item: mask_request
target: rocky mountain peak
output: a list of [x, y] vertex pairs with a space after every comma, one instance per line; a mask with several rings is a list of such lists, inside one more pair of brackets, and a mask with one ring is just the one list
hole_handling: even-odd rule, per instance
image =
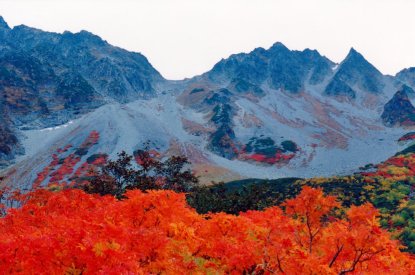
[[363, 56], [353, 47], [351, 47], [349, 51], [347, 57], [346, 55], [346, 59], [352, 57], [359, 57], [363, 58]]
[[410, 73], [411, 73], [415, 74], [415, 67], [411, 67], [409, 68], [403, 69], [402, 71], [397, 74], [398, 75], [401, 73], [405, 72]]
[[303, 91], [307, 80], [312, 84], [320, 84], [331, 72], [331, 68], [334, 63], [329, 60], [314, 50], [307, 49], [303, 51], [290, 50], [280, 42], [278, 42], [268, 49], [257, 48], [249, 53], [242, 53], [233, 55], [217, 63], [211, 71], [206, 74], [210, 81], [219, 82], [224, 84], [231, 83], [238, 81], [259, 87], [264, 85], [276, 90], [280, 89], [288, 92], [295, 93]]
[[103, 46], [107, 44], [102, 38], [92, 33], [85, 30], [81, 30], [80, 32], [76, 33], [74, 33], [67, 31], [64, 32], [62, 37], [64, 41], [71, 43], [78, 44], [78, 43], [89, 44], [97, 46]]
[[0, 29], [10, 29], [9, 25], [7, 23], [1, 15], [0, 17]]
[[[9, 163], [19, 151], [20, 141], [18, 139], [20, 128], [31, 129], [60, 125], [94, 110], [108, 102], [117, 102], [124, 103], [140, 99], [152, 98], [157, 96], [158, 89], [164, 88], [165, 80], [143, 55], [112, 46], [98, 36], [86, 31], [75, 33], [68, 32], [60, 33], [49, 32], [23, 25], [14, 26], [11, 30], [1, 16], [0, 19], [0, 139], [7, 140], [7, 146], [0, 141], [0, 165]], [[6, 121], [3, 117], [10, 117]]]
[[359, 69], [367, 69], [374, 70], [378, 71], [373, 65], [368, 62], [362, 54], [352, 47], [349, 51], [346, 57], [342, 63], [344, 65], [352, 65]]
[[415, 108], [412, 104], [409, 99], [408, 94], [414, 93], [413, 89], [408, 86], [403, 85], [401, 89], [395, 93], [395, 94], [389, 102], [385, 104], [384, 108], [384, 112], [383, 112], [381, 117], [383, 122], [386, 126], [415, 126]]
[[290, 51], [284, 44], [280, 42], [277, 42], [275, 43], [271, 46], [269, 50], [270, 52], [277, 51]]
[[370, 63], [357, 51], [353, 48], [351, 48], [347, 56], [340, 64], [336, 73], [325, 89], [325, 94], [333, 96], [345, 96], [351, 98], [355, 98], [359, 92], [380, 93], [384, 86], [382, 73], [378, 70]]
[[413, 88], [415, 88], [415, 67], [410, 67], [412, 68], [408, 68], [404, 69], [398, 73], [396, 75], [396, 79], [412, 87]]

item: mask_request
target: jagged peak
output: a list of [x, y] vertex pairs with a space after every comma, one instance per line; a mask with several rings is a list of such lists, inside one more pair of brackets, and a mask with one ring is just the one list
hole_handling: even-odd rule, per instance
[[272, 58], [273, 55], [277, 53], [289, 54], [302, 53], [309, 56], [320, 57], [325, 58], [329, 63], [335, 64], [331, 60], [324, 56], [320, 54], [319, 50], [307, 48], [303, 50], [291, 50], [284, 45], [284, 44], [280, 42], [275, 42], [270, 48], [266, 49], [262, 47], [258, 47], [249, 52], [243, 52], [231, 54], [228, 58], [223, 58], [215, 64], [220, 64], [227, 61], [240, 61], [244, 58], [259, 55], [265, 55], [269, 58]]
[[303, 52], [308, 53], [317, 54], [322, 55], [315, 49], [305, 48], [303, 51]]
[[9, 25], [7, 23], [1, 15], [0, 17], [0, 29], [10, 29]]
[[90, 32], [85, 30], [81, 30], [81, 31], [74, 33], [69, 31], [65, 31], [63, 34], [63, 37], [70, 39], [74, 39], [78, 41], [81, 41], [93, 43], [98, 45], [98, 44], [102, 45], [106, 44], [106, 41], [101, 38], [101, 37]]
[[327, 61], [333, 66], [337, 64], [332, 61], [327, 57], [321, 54], [318, 50], [314, 49], [307, 48], [303, 50], [302, 53], [307, 55], [317, 57], [321, 57], [325, 59]]
[[349, 51], [349, 55], [351, 53], [358, 53], [358, 51], [353, 47], [351, 47]]
[[92, 41], [99, 42], [105, 42], [101, 37], [90, 32], [85, 30], [81, 30], [81, 31], [75, 34], [76, 35]]
[[47, 32], [37, 28], [32, 27], [22, 24], [18, 25], [13, 28], [13, 31], [22, 31], [29, 32], [46, 33], [50, 33], [52, 32]]
[[284, 44], [280, 42], [277, 42], [273, 44], [269, 49], [270, 51], [275, 50], [286, 50], [290, 51], [289, 50]]
[[267, 52], [267, 50], [262, 47], [258, 47], [251, 51], [252, 54], [262, 54]]
[[82, 30], [79, 32], [74, 34], [77, 35], [89, 37], [100, 37], [97, 35], [93, 34], [93, 33], [86, 30]]
[[354, 48], [352, 46], [348, 54], [344, 60], [340, 63], [340, 68], [348, 68], [345, 70], [357, 70], [361, 72], [361, 73], [365, 71], [370, 71], [375, 73], [379, 75], [383, 74], [372, 64], [359, 52]]
[[398, 72], [395, 76], [397, 77], [402, 74], [407, 73], [415, 73], [415, 67], [408, 67], [410, 68], [405, 68]]
[[408, 93], [414, 92], [411, 88], [405, 85], [403, 85], [384, 106], [384, 110], [381, 116], [383, 123], [387, 126], [397, 126], [395, 125], [404, 126], [415, 126], [415, 109], [410, 100], [409, 99]]
[[345, 59], [345, 61], [352, 60], [363, 60], [367, 62], [363, 55], [355, 49], [352, 47], [351, 47]]

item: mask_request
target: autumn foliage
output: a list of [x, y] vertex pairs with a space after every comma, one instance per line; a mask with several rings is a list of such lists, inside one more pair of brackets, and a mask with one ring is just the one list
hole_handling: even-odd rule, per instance
[[83, 178], [91, 176], [91, 171], [96, 168], [101, 166], [107, 162], [107, 154], [95, 154], [91, 156], [75, 170], [78, 163], [81, 162], [82, 157], [87, 154], [91, 147], [98, 143], [100, 136], [97, 131], [91, 131], [82, 143], [77, 148], [70, 144], [62, 148], [58, 148], [52, 156], [51, 162], [38, 173], [33, 185], [34, 188], [50, 183], [57, 184], [65, 184], [69, 181], [73, 185], [79, 184], [79, 183], [84, 181]]
[[339, 203], [331, 196], [324, 196], [322, 190], [305, 187], [296, 198], [286, 201], [282, 208], [272, 207], [262, 211], [248, 211], [237, 216], [223, 213], [200, 215], [186, 204], [185, 194], [168, 191], [149, 191], [131, 190], [126, 193], [126, 199], [118, 200], [112, 196], [91, 195], [76, 189], [68, 189], [54, 192], [42, 189], [26, 194], [24, 205], [17, 209], [10, 209], [5, 217], [0, 219], [0, 274], [19, 272], [34, 274], [54, 274], [58, 273], [75, 274], [146, 274], [150, 273], [185, 274], [239, 274], [243, 273], [268, 274], [274, 273], [297, 274], [414, 274], [415, 262], [408, 254], [401, 252], [399, 243], [391, 239], [389, 233], [380, 228], [377, 217], [378, 211], [369, 204], [353, 206], [342, 215], [337, 214]]
[[[200, 211], [210, 204], [211, 189], [195, 188], [188, 194], [152, 189], [191, 190], [183, 187], [194, 179], [190, 170], [182, 169], [187, 162], [186, 158], [172, 157], [163, 162], [154, 157], [158, 152], [136, 151], [132, 157], [124, 153], [117, 161], [111, 161], [103, 154], [85, 155], [99, 141], [99, 134], [93, 130], [79, 147], [68, 146], [58, 149], [52, 158], [50, 165], [40, 172], [33, 186], [36, 190], [26, 194], [7, 188], [0, 195], [0, 200], [6, 204], [0, 207], [0, 268], [0, 274], [16, 273], [43, 274], [271, 274], [415, 274], [415, 263], [412, 255], [401, 251], [405, 248], [396, 240], [392, 240], [391, 234], [405, 242], [409, 251], [413, 252], [413, 228], [415, 156], [412, 152], [399, 154], [365, 172], [350, 177], [327, 179], [322, 178], [291, 182], [277, 192], [279, 196], [268, 201], [269, 194], [276, 195], [269, 190], [255, 186], [230, 196], [225, 189], [215, 187], [218, 194], [213, 201], [224, 201], [221, 211], [235, 214], [242, 210], [259, 209], [279, 203], [279, 207], [271, 207], [261, 211], [248, 211], [234, 215], [222, 213], [198, 214], [214, 210]], [[395, 232], [389, 233], [379, 226], [379, 211], [366, 201], [379, 208], [383, 227]], [[133, 159], [141, 169], [133, 170]], [[332, 196], [325, 196], [322, 190], [327, 194], [337, 194], [340, 200]], [[189, 201], [199, 212], [189, 206], [186, 201], [186, 194]], [[82, 188], [91, 194], [71, 187]]]

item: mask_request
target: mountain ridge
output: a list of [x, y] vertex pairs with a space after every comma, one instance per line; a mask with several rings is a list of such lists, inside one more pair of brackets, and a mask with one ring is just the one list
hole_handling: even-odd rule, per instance
[[[0, 19], [0, 75], [0, 109], [4, 115], [0, 133], [9, 141], [0, 145], [4, 149], [0, 156], [4, 167], [16, 162], [13, 168], [27, 183], [44, 167], [55, 147], [80, 146], [89, 133], [95, 131], [100, 134], [101, 139], [90, 153], [105, 153], [111, 156], [124, 149], [132, 151], [137, 150], [149, 139], [165, 154], [185, 154], [195, 165], [195, 170], [202, 177], [220, 179], [237, 179], [241, 177], [272, 177], [284, 175], [298, 176], [319, 173], [346, 172], [355, 167], [380, 160], [400, 148], [396, 141], [406, 131], [397, 127], [385, 127], [381, 118], [383, 108], [403, 83], [410, 83], [411, 75], [401, 78], [385, 76], [353, 48], [340, 64], [336, 64], [315, 50], [291, 51], [279, 41], [268, 49], [257, 48], [250, 52], [235, 54], [219, 61], [207, 73], [180, 81], [165, 80], [143, 55], [112, 46], [98, 36], [86, 31], [78, 32], [50, 33], [24, 26], [18, 26], [11, 29]], [[371, 150], [383, 149], [378, 156], [358, 156], [363, 146]], [[348, 165], [336, 167], [326, 161], [331, 158], [347, 161], [354, 160]], [[32, 166], [35, 158], [38, 162], [31, 175], [24, 175], [19, 172]], [[377, 140], [369, 146], [365, 145], [368, 139]]]
[[355, 89], [365, 90], [372, 93], [379, 93], [382, 88], [381, 80], [384, 75], [371, 64], [358, 52], [352, 47], [344, 60], [339, 65], [333, 78], [324, 90], [327, 95], [344, 95], [353, 98], [357, 97], [357, 92]]

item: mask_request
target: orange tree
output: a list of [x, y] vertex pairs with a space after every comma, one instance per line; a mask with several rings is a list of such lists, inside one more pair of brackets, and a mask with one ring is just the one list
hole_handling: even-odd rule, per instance
[[223, 213], [200, 215], [186, 204], [185, 194], [171, 191], [149, 191], [131, 190], [126, 192], [126, 199], [118, 200], [111, 196], [92, 195], [76, 189], [53, 191], [40, 189], [23, 196], [23, 206], [17, 209], [9, 209], [4, 217], [0, 219], [0, 273], [93, 274], [159, 273], [178, 274], [194, 273], [235, 274], [245, 273], [266, 274], [276, 273], [289, 274], [374, 274], [410, 274], [415, 272], [413, 257], [399, 250], [400, 244], [390, 238], [390, 234], [380, 228], [376, 209], [369, 204], [354, 206], [345, 210], [344, 219], [334, 218], [333, 211], [338, 205], [334, 197], [324, 196], [322, 190], [305, 187], [296, 198], [287, 201], [281, 208], [273, 207], [260, 211], [248, 211], [237, 216]]

